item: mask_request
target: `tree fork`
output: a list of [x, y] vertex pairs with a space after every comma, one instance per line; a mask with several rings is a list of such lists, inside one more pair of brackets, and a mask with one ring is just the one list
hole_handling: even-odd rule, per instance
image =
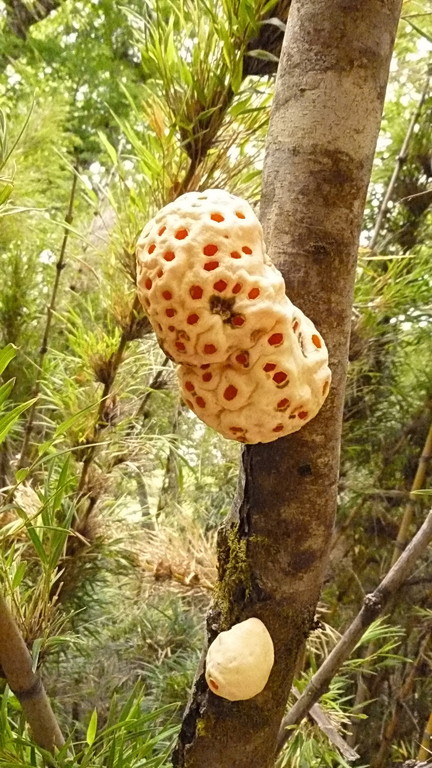
[[344, 0], [294, 0], [290, 10], [278, 74], [267, 148], [261, 214], [270, 255], [285, 277], [288, 295], [315, 323], [329, 346], [334, 382], [327, 402], [318, 417], [296, 434], [265, 445], [246, 446], [243, 451], [238, 496], [231, 516], [221, 530], [218, 543], [219, 579], [215, 600], [207, 619], [208, 641], [236, 621], [255, 615], [266, 624], [275, 644], [275, 664], [268, 684], [262, 694], [247, 702], [229, 702], [209, 693], [202, 668], [198, 671], [173, 760], [175, 768], [269, 768], [274, 765], [277, 737], [299, 650], [312, 627], [331, 540], [335, 514], [341, 426], [358, 241], [401, 4], [400, 0], [370, 0], [348, 3]]

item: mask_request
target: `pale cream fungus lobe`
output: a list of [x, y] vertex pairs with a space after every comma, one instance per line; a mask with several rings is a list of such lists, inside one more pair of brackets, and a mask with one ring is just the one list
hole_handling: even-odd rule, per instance
[[227, 438], [246, 443], [268, 442], [298, 430], [318, 413], [328, 393], [331, 379], [326, 344], [313, 324], [286, 296], [283, 277], [266, 254], [261, 225], [247, 202], [223, 190], [211, 189], [201, 193], [187, 193], [163, 208], [145, 228], [137, 243], [137, 272], [138, 294], [163, 349], [178, 365], [177, 371], [183, 398], [189, 407], [205, 422]]

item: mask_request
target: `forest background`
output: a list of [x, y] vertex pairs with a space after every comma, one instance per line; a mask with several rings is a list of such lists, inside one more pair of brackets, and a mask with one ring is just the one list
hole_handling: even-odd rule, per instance
[[[200, 423], [179, 401], [171, 365], [161, 351], [135, 298], [135, 243], [140, 230], [157, 209], [187, 190], [223, 187], [258, 206], [264, 149], [276, 67], [289, 4], [244, 0], [127, 3], [42, 0], [35, 5], [9, 0], [0, 5], [0, 80], [0, 334], [2, 381], [0, 392], [0, 580], [9, 605], [44, 680], [62, 730], [71, 735], [73, 749], [58, 758], [60, 765], [167, 766], [201, 649], [204, 615], [216, 580], [215, 535], [235, 494], [239, 449]], [[362, 231], [350, 349], [337, 525], [316, 625], [300, 662], [295, 687], [301, 691], [389, 567], [430, 507], [426, 460], [432, 444], [431, 246], [432, 100], [430, 85], [432, 15], [425, 2], [405, 1], [403, 7]], [[384, 617], [374, 623], [332, 682], [317, 718], [305, 719], [280, 754], [279, 765], [307, 768], [353, 764], [386, 768], [431, 755], [431, 555], [425, 556]], [[0, 684], [0, 766], [40, 765], [16, 700], [4, 682]]]

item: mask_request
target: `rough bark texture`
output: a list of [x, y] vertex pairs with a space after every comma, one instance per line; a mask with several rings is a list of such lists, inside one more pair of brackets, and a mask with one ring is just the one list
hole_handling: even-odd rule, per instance
[[327, 402], [317, 418], [294, 435], [266, 445], [247, 446], [243, 451], [238, 499], [231, 516], [220, 532], [218, 544], [220, 582], [213, 607], [208, 617], [208, 640], [235, 622], [254, 615], [262, 619], [271, 633], [275, 647], [275, 665], [264, 692], [250, 701], [230, 703], [209, 693], [202, 672], [198, 673], [174, 758], [176, 768], [269, 768], [274, 764], [277, 736], [299, 651], [312, 627], [327, 557], [335, 515], [341, 426], [357, 247], [401, 0], [294, 0], [290, 11], [278, 75], [266, 158], [261, 214], [270, 255], [284, 275], [288, 295], [315, 323], [329, 345], [334, 382]]

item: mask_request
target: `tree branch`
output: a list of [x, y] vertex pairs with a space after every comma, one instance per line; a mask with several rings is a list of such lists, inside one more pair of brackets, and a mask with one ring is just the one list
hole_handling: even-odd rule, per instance
[[5, 0], [6, 12], [6, 26], [8, 30], [17, 37], [23, 40], [27, 38], [28, 32], [31, 26], [45, 19], [62, 4], [63, 0], [37, 0], [31, 7], [20, 0]]
[[20, 702], [26, 718], [31, 728], [35, 742], [44, 749], [53, 752], [64, 745], [64, 739], [39, 676], [33, 669], [32, 659], [8, 606], [4, 598], [0, 594], [0, 664], [2, 673], [12, 691]]
[[291, 732], [286, 729], [301, 722], [311, 707], [328, 688], [329, 684], [342, 665], [348, 658], [367, 628], [383, 611], [389, 600], [397, 591], [413, 572], [419, 558], [423, 555], [432, 539], [432, 511], [430, 511], [424, 523], [398, 560], [373, 593], [366, 596], [361, 609], [320, 668], [312, 678], [301, 696], [283, 720], [279, 735], [278, 748], [278, 753], [290, 737]]
[[300, 648], [311, 629], [330, 548], [336, 507], [340, 439], [358, 242], [401, 1], [366, 0], [348, 5], [344, 0], [292, 0], [276, 83], [264, 172], [261, 216], [269, 255], [282, 272], [290, 298], [313, 320], [329, 346], [333, 384], [326, 404], [317, 417], [297, 433], [271, 443], [246, 446], [242, 454], [238, 497], [231, 516], [218, 534], [219, 577], [214, 603], [207, 617], [207, 642], [211, 642], [220, 631], [253, 615], [262, 620], [273, 638], [276, 660], [265, 691], [249, 701], [229, 702], [210, 693], [201, 667], [197, 672], [192, 698], [185, 715], [174, 759], [175, 768], [268, 768], [274, 765], [277, 737]]

